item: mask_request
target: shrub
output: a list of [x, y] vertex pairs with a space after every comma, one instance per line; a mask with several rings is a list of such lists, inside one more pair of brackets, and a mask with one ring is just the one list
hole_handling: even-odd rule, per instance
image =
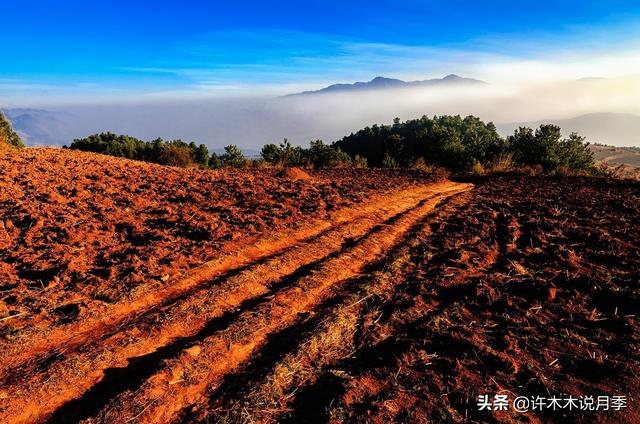
[[364, 157], [357, 155], [356, 155], [353, 160], [353, 166], [356, 168], [367, 168], [368, 166], [367, 159]]
[[513, 158], [513, 153], [509, 152], [504, 152], [499, 154], [490, 161], [488, 163], [484, 168], [486, 173], [491, 174], [498, 173], [502, 173], [510, 171], [516, 168], [516, 164]]
[[508, 139], [508, 143], [516, 161], [526, 165], [534, 166], [540, 165], [546, 173], [558, 171], [561, 167], [571, 171], [591, 172], [595, 171], [595, 159], [584, 138], [573, 132], [568, 139], [562, 140], [560, 127], [553, 125], [542, 125], [534, 132], [531, 128], [523, 127], [518, 128]]
[[0, 113], [0, 144], [7, 144], [11, 146], [16, 148], [20, 148], [24, 147], [24, 143], [22, 141], [20, 137], [13, 129], [9, 120], [5, 116], [1, 111]]
[[327, 167], [340, 165], [340, 154], [334, 149], [327, 145], [321, 140], [310, 141], [310, 148], [305, 152], [309, 162], [315, 167]]
[[282, 149], [278, 145], [274, 144], [267, 144], [262, 147], [261, 152], [261, 156], [264, 161], [270, 164], [275, 165], [279, 163], [281, 159], [282, 155]]
[[195, 158], [194, 158], [196, 163], [205, 168], [207, 168], [209, 165], [210, 158], [208, 149], [206, 145], [202, 144], [200, 144], [195, 150]]
[[487, 174], [487, 172], [485, 168], [481, 163], [476, 161], [472, 166], [470, 171], [473, 176], [483, 176]]
[[455, 170], [465, 170], [475, 162], [486, 162], [506, 148], [506, 142], [498, 134], [495, 126], [491, 123], [486, 124], [476, 117], [444, 116], [430, 118], [424, 116], [419, 119], [400, 122], [397, 118], [392, 125], [387, 125], [367, 127], [334, 143], [332, 147], [341, 149], [352, 156], [358, 155], [366, 158], [370, 166], [412, 166], [417, 159], [421, 158], [426, 162], [448, 167]]
[[165, 165], [174, 166], [185, 167], [193, 165], [194, 163], [191, 150], [187, 147], [174, 144], [166, 144], [162, 146], [162, 150], [158, 158], [158, 163]]
[[310, 147], [306, 149], [298, 146], [292, 146], [288, 140], [286, 138], [280, 145], [270, 144], [263, 146], [261, 153], [261, 157], [265, 162], [275, 166], [294, 167], [303, 167], [312, 166], [317, 168], [326, 167], [335, 167], [350, 166], [353, 162], [350, 156], [340, 149], [335, 149], [330, 146], [325, 144], [322, 140], [315, 140], [310, 142]]
[[208, 149], [204, 144], [186, 143], [181, 140], [166, 141], [160, 138], [147, 142], [138, 139], [127, 135], [119, 135], [109, 132], [105, 132], [74, 140], [69, 148], [73, 149], [150, 162], [174, 166], [191, 166], [196, 164], [202, 167], [208, 167], [210, 160]]
[[387, 168], [398, 168], [398, 164], [396, 160], [388, 153], [385, 153], [385, 154], [382, 161], [382, 167]]
[[229, 145], [224, 148], [225, 153], [220, 156], [221, 161], [223, 166], [234, 167], [242, 167], [246, 165], [247, 160], [240, 148], [235, 145]]
[[585, 138], [574, 132], [570, 136], [569, 138], [564, 140], [560, 143], [559, 154], [559, 159], [560, 165], [573, 170], [592, 171], [595, 169], [595, 161], [593, 153], [589, 147], [589, 143], [585, 143]]

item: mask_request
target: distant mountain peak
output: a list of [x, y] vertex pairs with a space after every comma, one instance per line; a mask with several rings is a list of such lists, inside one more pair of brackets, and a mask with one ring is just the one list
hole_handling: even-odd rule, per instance
[[412, 81], [407, 82], [399, 79], [390, 78], [382, 76], [377, 76], [367, 82], [343, 83], [334, 84], [317, 90], [309, 91], [288, 95], [291, 96], [328, 93], [349, 92], [370, 90], [396, 88], [404, 88], [459, 84], [471, 85], [476, 84], [486, 84], [486, 82], [480, 80], [469, 78], [459, 76], [455, 74], [449, 74], [442, 78], [437, 78], [424, 80]]

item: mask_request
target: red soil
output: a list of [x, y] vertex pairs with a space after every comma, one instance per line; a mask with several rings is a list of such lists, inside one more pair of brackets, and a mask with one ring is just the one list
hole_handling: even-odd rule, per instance
[[[0, 272], [0, 420], [8, 422], [248, 422], [417, 422], [639, 422], [640, 359], [640, 184], [584, 178], [501, 177], [470, 184], [446, 182], [415, 172], [340, 169], [316, 171], [255, 169], [215, 171], [170, 168], [76, 152], [47, 149], [29, 149], [0, 155]], [[542, 411], [526, 413], [477, 410], [477, 395], [500, 393], [527, 396], [626, 395], [629, 407], [621, 412]]]
[[[12, 151], [0, 156], [0, 272], [3, 276], [0, 286], [4, 300], [0, 302], [0, 317], [19, 314], [30, 317], [29, 325], [54, 325], [83, 318], [84, 314], [143, 291], [154, 290], [178, 278], [181, 272], [253, 242], [261, 236], [308, 220], [330, 218], [332, 212], [361, 202], [372, 194], [409, 186], [425, 179], [425, 175], [378, 172], [367, 176], [357, 170], [316, 171], [318, 181], [287, 178], [270, 169], [209, 171], [165, 167], [86, 153], [49, 149], [28, 149], [21, 152]], [[31, 321], [37, 316], [40, 323]]]
[[[400, 265], [387, 275], [387, 290], [367, 301], [360, 315], [361, 326], [349, 342], [353, 346], [348, 357], [331, 361], [287, 402], [293, 410], [286, 415], [304, 419], [318, 413], [330, 418], [383, 423], [399, 421], [550, 422], [640, 422], [640, 184], [592, 179], [564, 178], [494, 178], [447, 204], [396, 257]], [[548, 409], [527, 413], [477, 410], [478, 394], [508, 393], [512, 401], [517, 396], [627, 396], [628, 408], [621, 411], [588, 412]]]

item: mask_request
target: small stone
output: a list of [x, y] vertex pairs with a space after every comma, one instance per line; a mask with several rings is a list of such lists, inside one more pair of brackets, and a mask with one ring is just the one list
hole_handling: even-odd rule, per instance
[[193, 357], [197, 357], [201, 352], [201, 350], [202, 350], [200, 346], [197, 345], [190, 348], [186, 349], [186, 351], [189, 355]]

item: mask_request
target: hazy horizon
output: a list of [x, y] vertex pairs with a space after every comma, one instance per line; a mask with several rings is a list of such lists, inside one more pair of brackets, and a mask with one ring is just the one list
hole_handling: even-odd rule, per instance
[[[127, 134], [146, 140], [157, 138], [188, 140], [206, 144], [211, 148], [219, 148], [229, 144], [236, 144], [246, 149], [259, 149], [263, 144], [277, 142], [286, 137], [295, 144], [306, 145], [310, 140], [321, 139], [330, 142], [359, 129], [374, 124], [390, 124], [395, 117], [405, 120], [427, 115], [475, 115], [486, 121], [502, 124], [517, 122], [550, 121], [574, 118], [585, 114], [606, 112], [640, 114], [640, 105], [635, 100], [640, 97], [640, 90], [629, 90], [629, 80], [633, 79], [593, 79], [561, 84], [549, 83], [518, 87], [502, 85], [447, 86], [357, 91], [282, 97], [264, 96], [258, 97], [232, 97], [209, 99], [156, 100], [151, 102], [111, 103], [46, 107], [53, 114], [32, 122], [19, 122], [18, 129], [23, 124], [42, 131], [42, 140], [27, 140], [32, 144], [68, 144], [74, 139], [98, 132], [107, 131]], [[610, 139], [597, 139], [589, 141], [620, 145], [636, 145], [640, 143], [631, 141], [616, 141], [625, 134], [612, 134]], [[46, 142], [48, 136], [59, 141]]]

